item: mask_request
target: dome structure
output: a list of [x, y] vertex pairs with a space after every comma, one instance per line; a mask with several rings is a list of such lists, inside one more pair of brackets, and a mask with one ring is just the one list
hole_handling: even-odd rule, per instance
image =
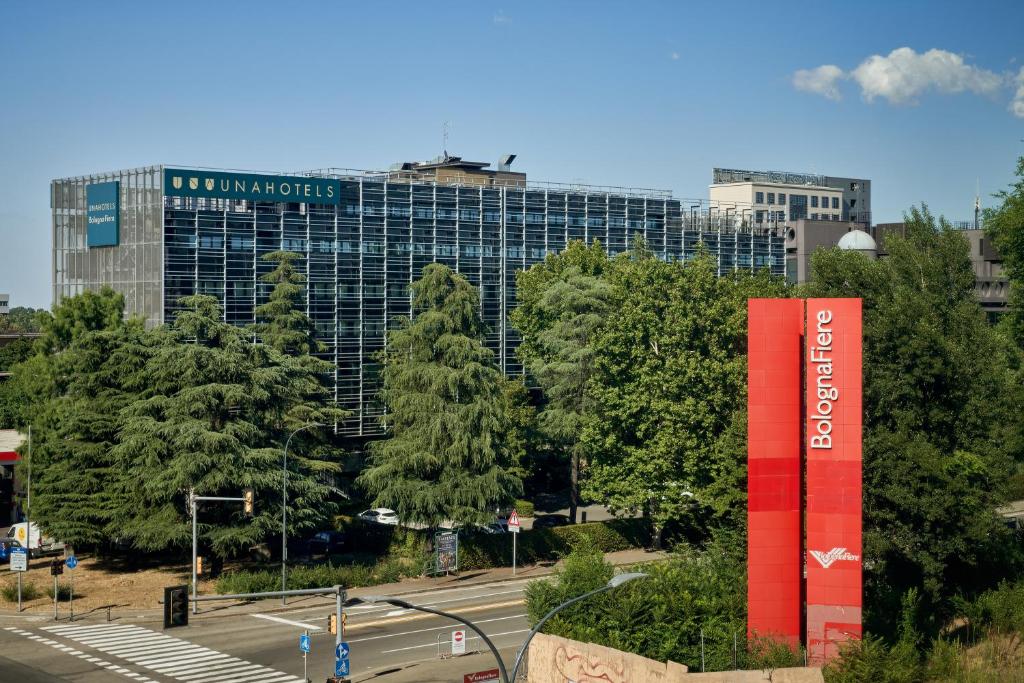
[[860, 252], [872, 258], [877, 257], [877, 248], [875, 240], [866, 232], [861, 230], [851, 230], [841, 237], [837, 245], [839, 249]]

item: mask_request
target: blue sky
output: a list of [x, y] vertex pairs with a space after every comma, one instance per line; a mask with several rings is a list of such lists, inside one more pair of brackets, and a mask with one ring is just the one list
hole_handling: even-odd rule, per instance
[[[430, 158], [441, 152], [443, 121], [450, 121], [449, 152], [485, 162], [516, 152], [515, 167], [534, 179], [671, 189], [678, 197], [706, 197], [712, 167], [771, 168], [871, 178], [876, 222], [897, 220], [909, 205], [922, 201], [954, 219], [971, 216], [976, 179], [984, 199], [1010, 182], [1016, 157], [1024, 153], [1024, 2], [944, 2], [767, 3], [455, 2], [322, 3], [176, 2], [4, 3], [0, 10], [0, 291], [11, 293], [13, 305], [50, 305], [49, 182], [52, 178], [159, 163], [279, 171], [331, 166], [379, 169], [396, 161]], [[1018, 87], [1020, 115], [1010, 110]]]

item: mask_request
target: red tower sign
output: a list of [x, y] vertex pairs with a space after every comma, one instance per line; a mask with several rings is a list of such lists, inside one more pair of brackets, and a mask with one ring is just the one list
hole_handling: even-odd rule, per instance
[[[807, 645], [810, 663], [822, 664], [837, 653], [840, 641], [861, 637], [862, 571], [861, 513], [862, 353], [861, 301], [857, 299], [819, 299], [803, 300], [753, 299], [748, 304], [748, 630], [751, 636], [764, 636]], [[805, 500], [801, 472], [805, 472], [806, 494]], [[802, 525], [806, 518], [806, 543]]]

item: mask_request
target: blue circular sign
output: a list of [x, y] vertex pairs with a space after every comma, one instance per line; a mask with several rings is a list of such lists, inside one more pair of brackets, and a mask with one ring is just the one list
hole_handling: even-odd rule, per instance
[[65, 564], [68, 569], [74, 569], [78, 566], [78, 561], [76, 557], [72, 555], [72, 556], [68, 557]]

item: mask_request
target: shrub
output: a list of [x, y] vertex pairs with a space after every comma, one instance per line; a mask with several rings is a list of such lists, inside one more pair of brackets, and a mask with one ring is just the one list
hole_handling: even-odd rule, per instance
[[[418, 576], [422, 569], [422, 563], [406, 558], [388, 558], [375, 564], [334, 565], [329, 563], [295, 567], [289, 570], [288, 589], [324, 588], [339, 585], [349, 588], [396, 582], [407, 576]], [[260, 592], [277, 590], [280, 585], [280, 576], [277, 572], [242, 570], [221, 576], [216, 585], [216, 591], [221, 594]]]
[[535, 506], [531, 501], [517, 499], [514, 504], [514, 508], [520, 517], [535, 517]]
[[[57, 590], [58, 600], [61, 601], [66, 601], [71, 599], [71, 584], [62, 582], [58, 584]], [[48, 597], [52, 599], [54, 596], [54, 590], [53, 586], [48, 585], [45, 592]], [[15, 600], [16, 598], [16, 591], [15, 593]]]
[[[17, 584], [16, 580], [4, 584], [0, 589], [0, 595], [5, 600], [9, 602], [16, 603], [18, 599], [18, 593]], [[37, 586], [33, 583], [23, 582], [22, 587], [22, 601], [29, 601], [38, 598], [41, 594]]]

